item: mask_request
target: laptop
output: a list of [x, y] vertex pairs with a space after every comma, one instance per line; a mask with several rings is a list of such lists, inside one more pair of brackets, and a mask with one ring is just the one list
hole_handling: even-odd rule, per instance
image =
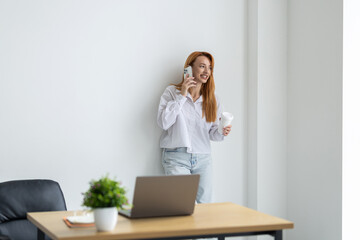
[[147, 176], [137, 177], [135, 187], [133, 199], [133, 208], [130, 210], [119, 210], [119, 214], [129, 218], [161, 217], [166, 216], [191, 215], [194, 210], [195, 202], [199, 183], [200, 175], [172, 175], [170, 176]]

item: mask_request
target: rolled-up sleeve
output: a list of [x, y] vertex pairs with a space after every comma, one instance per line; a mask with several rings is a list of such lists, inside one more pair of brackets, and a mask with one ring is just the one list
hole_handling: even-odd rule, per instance
[[168, 86], [168, 88], [166, 88], [162, 96], [161, 97], [158, 110], [157, 120], [158, 126], [164, 130], [165, 130], [169, 129], [176, 121], [176, 119], [180, 112], [182, 107], [186, 101], [186, 97], [180, 94], [177, 94], [171, 91]]

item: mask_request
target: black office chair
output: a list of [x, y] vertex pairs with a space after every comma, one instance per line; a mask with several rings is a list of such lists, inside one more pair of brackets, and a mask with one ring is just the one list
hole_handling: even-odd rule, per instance
[[11, 240], [8, 236], [2, 235], [0, 235], [0, 240]]
[[27, 212], [52, 211], [57, 211], [66, 210], [66, 205], [62, 191], [58, 183], [51, 180], [19, 180], [0, 183], [0, 239], [23, 240], [37, 240], [37, 229], [32, 223], [27, 220]]

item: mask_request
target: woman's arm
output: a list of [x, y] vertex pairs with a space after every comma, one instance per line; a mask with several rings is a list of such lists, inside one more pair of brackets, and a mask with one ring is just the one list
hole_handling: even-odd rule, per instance
[[174, 91], [171, 91], [169, 87], [165, 89], [165, 91], [161, 97], [159, 106], [158, 110], [157, 121], [159, 126], [164, 130], [166, 130], [170, 128], [176, 121], [176, 119], [183, 105], [186, 101], [186, 97], [180, 94], [178, 94]]
[[224, 140], [224, 135], [218, 132], [219, 122], [219, 120], [221, 116], [222, 111], [222, 107], [219, 100], [217, 96], [216, 95], [217, 107], [217, 118], [215, 122], [214, 123], [213, 122], [209, 131], [210, 140], [213, 141], [220, 141]]
[[224, 140], [224, 135], [218, 132], [219, 122], [219, 120], [217, 120], [217, 121], [213, 123], [211, 127], [209, 133], [211, 142], [212, 141], [220, 141]]

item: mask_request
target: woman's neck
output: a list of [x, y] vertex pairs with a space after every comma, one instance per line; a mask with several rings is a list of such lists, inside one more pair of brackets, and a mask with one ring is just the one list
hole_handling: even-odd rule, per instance
[[200, 83], [199, 83], [194, 87], [189, 89], [189, 92], [192, 97], [194, 102], [200, 97], [201, 93], [201, 88], [202, 84]]

